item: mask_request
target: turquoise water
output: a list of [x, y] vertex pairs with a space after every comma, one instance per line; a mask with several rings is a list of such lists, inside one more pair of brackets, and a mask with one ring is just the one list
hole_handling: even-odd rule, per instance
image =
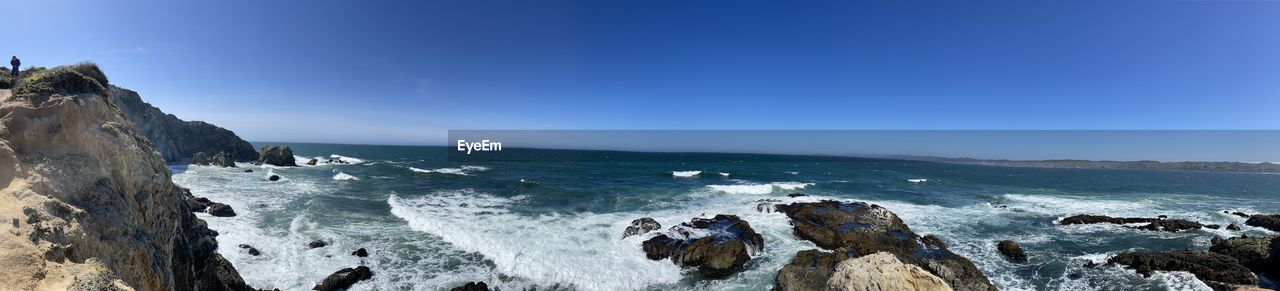
[[[247, 281], [254, 287], [304, 291], [333, 271], [362, 263], [348, 253], [363, 246], [372, 252], [364, 263], [374, 269], [375, 279], [355, 285], [354, 290], [442, 290], [471, 281], [483, 281], [506, 290], [536, 289], [619, 290], [727, 289], [764, 290], [771, 288], [776, 271], [798, 251], [816, 247], [794, 237], [784, 215], [756, 212], [756, 200], [809, 201], [819, 199], [854, 199], [883, 205], [898, 214], [917, 234], [939, 234], [952, 250], [973, 260], [1001, 290], [1192, 290], [1208, 288], [1186, 273], [1161, 273], [1147, 279], [1119, 267], [1083, 268], [1087, 261], [1101, 262], [1120, 251], [1207, 248], [1212, 235], [1274, 234], [1270, 231], [1246, 226], [1243, 231], [1213, 230], [1167, 233], [1133, 230], [1114, 225], [1055, 226], [1054, 220], [1077, 213], [1151, 217], [1162, 215], [1224, 225], [1244, 222], [1222, 210], [1280, 214], [1280, 175], [1173, 171], [1009, 168], [861, 158], [727, 154], [665, 154], [580, 151], [539, 151], [528, 153], [545, 161], [506, 163], [449, 163], [444, 156], [445, 148], [314, 144], [290, 144], [302, 164], [307, 157], [343, 156], [358, 163], [281, 168], [246, 165], [231, 169], [196, 166], [173, 166], [175, 182], [191, 189], [194, 194], [233, 206], [239, 215], [226, 219], [199, 214], [220, 234], [221, 253], [233, 262]], [[650, 216], [665, 226], [717, 214], [739, 214], [765, 237], [765, 251], [754, 258], [743, 272], [722, 280], [708, 280], [665, 261], [648, 261], [639, 247], [644, 237], [620, 238], [624, 227], [633, 219]], [[1028, 251], [1030, 264], [1007, 263], [995, 250], [997, 240], [1014, 239]], [[260, 249], [263, 255], [254, 257], [234, 246], [244, 243]], [[333, 243], [325, 248], [307, 249], [306, 243], [319, 238]], [[266, 182], [267, 174], [281, 175], [282, 181]], [[810, 197], [786, 198], [793, 192], [805, 192]], [[909, 183], [907, 179], [928, 179], [923, 183]]]

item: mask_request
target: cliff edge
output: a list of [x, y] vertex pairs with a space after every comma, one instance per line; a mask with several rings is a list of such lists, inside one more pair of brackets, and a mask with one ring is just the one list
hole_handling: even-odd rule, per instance
[[166, 162], [173, 163], [190, 161], [196, 153], [203, 152], [211, 155], [226, 151], [234, 161], [249, 162], [258, 160], [258, 153], [249, 142], [242, 139], [229, 130], [201, 121], [184, 121], [171, 114], [166, 114], [159, 109], [143, 101], [137, 92], [109, 85], [111, 102], [118, 106], [125, 118], [153, 143]]
[[119, 91], [109, 87], [106, 76], [92, 63], [51, 69], [23, 77], [12, 90], [0, 90], [0, 187], [0, 229], [0, 261], [6, 269], [0, 273], [0, 287], [17, 290], [249, 290], [231, 264], [217, 253], [216, 231], [209, 230], [204, 221], [192, 214], [193, 203], [189, 191], [172, 183], [169, 170], [154, 144], [143, 135], [110, 100]]

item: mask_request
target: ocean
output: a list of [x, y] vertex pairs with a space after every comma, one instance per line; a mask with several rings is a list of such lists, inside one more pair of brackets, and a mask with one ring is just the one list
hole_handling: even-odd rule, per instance
[[[173, 165], [174, 181], [198, 196], [233, 206], [237, 217], [215, 217], [196, 213], [220, 233], [218, 252], [230, 260], [250, 286], [305, 291], [334, 271], [364, 263], [374, 271], [374, 279], [356, 284], [352, 290], [445, 290], [474, 280], [507, 290], [768, 290], [778, 270], [798, 251], [817, 247], [794, 236], [784, 214], [757, 212], [758, 200], [808, 201], [828, 199], [863, 201], [884, 206], [899, 215], [917, 234], [938, 234], [953, 251], [970, 259], [1002, 290], [1209, 290], [1189, 273], [1159, 273], [1148, 278], [1115, 266], [1088, 268], [1082, 266], [1125, 251], [1163, 251], [1186, 248], [1207, 249], [1213, 236], [1272, 235], [1268, 230], [1247, 226], [1242, 231], [1208, 230], [1173, 233], [1136, 230], [1112, 224], [1056, 226], [1057, 219], [1076, 214], [1146, 217], [1164, 215], [1212, 224], [1243, 224], [1244, 218], [1221, 213], [1225, 210], [1252, 213], [1280, 213], [1280, 175], [1181, 171], [1014, 168], [866, 158], [740, 154], [646, 153], [558, 150], [530, 151], [540, 159], [516, 162], [449, 162], [444, 147], [290, 144], [300, 165], [310, 158], [342, 157], [353, 164], [328, 164], [287, 168], [240, 163], [238, 168]], [[764, 250], [746, 265], [746, 270], [724, 279], [702, 279], [694, 269], [683, 269], [667, 261], [648, 261], [640, 246], [644, 236], [622, 237], [623, 230], [634, 218], [651, 217], [667, 227], [696, 218], [718, 214], [738, 214], [765, 238]], [[997, 241], [1011, 238], [1027, 250], [1029, 264], [1008, 263], [996, 250]], [[367, 248], [371, 255], [363, 260], [349, 254], [358, 248]], [[306, 243], [320, 238], [331, 245], [310, 250]], [[250, 244], [263, 254], [250, 256], [239, 244]], [[281, 175], [281, 181], [266, 181], [269, 174]], [[1276, 288], [1270, 278], [1261, 286]], [[810, 196], [789, 198], [796, 191]]]

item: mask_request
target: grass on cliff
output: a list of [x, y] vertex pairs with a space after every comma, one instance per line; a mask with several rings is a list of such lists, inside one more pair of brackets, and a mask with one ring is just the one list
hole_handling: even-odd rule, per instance
[[[29, 100], [34, 104], [39, 104], [52, 95], [66, 95], [89, 94], [107, 96], [109, 92], [107, 77], [96, 64], [86, 62], [74, 65], [60, 66], [48, 69], [37, 67], [22, 71], [19, 79], [14, 82], [7, 73], [8, 69], [4, 70], [6, 80], [9, 80], [13, 96]], [[0, 85], [4, 85], [4, 81], [0, 81]]]

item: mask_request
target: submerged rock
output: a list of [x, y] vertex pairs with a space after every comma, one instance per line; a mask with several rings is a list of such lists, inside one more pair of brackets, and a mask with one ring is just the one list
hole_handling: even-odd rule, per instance
[[258, 256], [261, 254], [260, 251], [253, 247], [247, 244], [241, 244], [240, 243], [239, 248], [243, 249], [247, 249], [247, 251], [250, 255], [254, 256]]
[[1011, 261], [1018, 263], [1026, 263], [1028, 260], [1026, 255], [1023, 249], [1015, 242], [1011, 240], [1004, 240], [999, 242], [997, 248], [1000, 253], [1004, 256]]
[[1246, 267], [1230, 256], [1213, 252], [1194, 250], [1181, 250], [1161, 253], [1122, 253], [1108, 260], [1107, 264], [1117, 264], [1126, 266], [1135, 270], [1143, 276], [1151, 276], [1154, 271], [1184, 271], [1192, 273], [1199, 279], [1212, 286], [1220, 284], [1237, 285], [1254, 285], [1258, 284], [1258, 278]]
[[649, 259], [656, 260], [669, 258], [676, 264], [681, 266], [698, 267], [699, 272], [708, 277], [715, 278], [722, 278], [740, 271], [752, 254], [763, 251], [763, 237], [754, 231], [747, 222], [734, 215], [726, 215], [720, 214], [711, 219], [695, 218], [689, 222], [674, 226], [666, 234], [660, 234], [643, 242], [642, 247]]
[[469, 282], [461, 286], [455, 287], [449, 290], [451, 291], [489, 291], [487, 284], [483, 282]]
[[297, 165], [292, 150], [287, 146], [267, 146], [262, 149], [256, 164], [259, 165], [269, 164], [267, 165], [296, 167]]
[[662, 226], [655, 220], [651, 218], [646, 217], [638, 219], [632, 221], [630, 225], [624, 230], [622, 238], [624, 238], [635, 235], [639, 235], [647, 233], [647, 232], [660, 229]]
[[1280, 231], [1280, 215], [1268, 215], [1256, 214], [1249, 217], [1249, 219], [1245, 222], [1247, 225], [1264, 228], [1273, 231]]
[[355, 268], [345, 268], [334, 273], [325, 278], [321, 283], [313, 287], [312, 290], [330, 291], [333, 290], [344, 290], [348, 289], [353, 285], [361, 281], [372, 279], [373, 273], [367, 266], [359, 266]]
[[949, 291], [953, 289], [940, 278], [915, 265], [905, 264], [892, 254], [885, 252], [881, 252], [870, 255], [846, 260], [839, 263], [831, 277], [826, 283], [826, 290], [857, 291], [888, 291], [905, 290], [928, 291]]
[[214, 202], [208, 204], [206, 212], [211, 215], [217, 217], [232, 217], [237, 216], [231, 206], [225, 204]]
[[318, 162], [318, 160], [313, 158], [306, 162], [307, 165], [311, 165], [313, 166], [317, 164]]
[[1133, 227], [1133, 228], [1146, 230], [1175, 232], [1187, 230], [1199, 229], [1205, 226], [1197, 222], [1178, 219], [1148, 218], [1116, 217], [1097, 215], [1077, 215], [1062, 219], [1059, 224], [1063, 225], [1107, 223], [1116, 224], [1124, 224], [1147, 223], [1146, 225]]
[[270, 175], [268, 178], [269, 181], [277, 181], [281, 179], [280, 176], [276, 175]]
[[792, 198], [808, 196], [806, 194], [797, 192], [798, 193], [792, 193], [787, 195], [787, 197]]
[[254, 172], [252, 169], [245, 169], [243, 172], [249, 173]]
[[315, 240], [307, 244], [310, 249], [312, 249], [324, 247], [328, 245], [325, 241], [321, 240]]
[[784, 213], [790, 218], [794, 233], [799, 237], [808, 240], [825, 249], [845, 251], [851, 256], [864, 256], [882, 252], [894, 254], [905, 263], [916, 265], [937, 276], [954, 288], [961, 290], [996, 290], [984, 274], [968, 259], [951, 252], [936, 238], [927, 241], [910, 230], [897, 215], [882, 207], [861, 202], [845, 203], [827, 200], [818, 202], [798, 203], [778, 206], [778, 211]]
[[359, 248], [359, 249], [351, 253], [353, 255], [359, 257], [368, 257], [369, 253], [368, 252], [365, 248]]
[[1238, 231], [1243, 229], [1238, 225], [1238, 224], [1232, 223], [1226, 227], [1227, 230]]

